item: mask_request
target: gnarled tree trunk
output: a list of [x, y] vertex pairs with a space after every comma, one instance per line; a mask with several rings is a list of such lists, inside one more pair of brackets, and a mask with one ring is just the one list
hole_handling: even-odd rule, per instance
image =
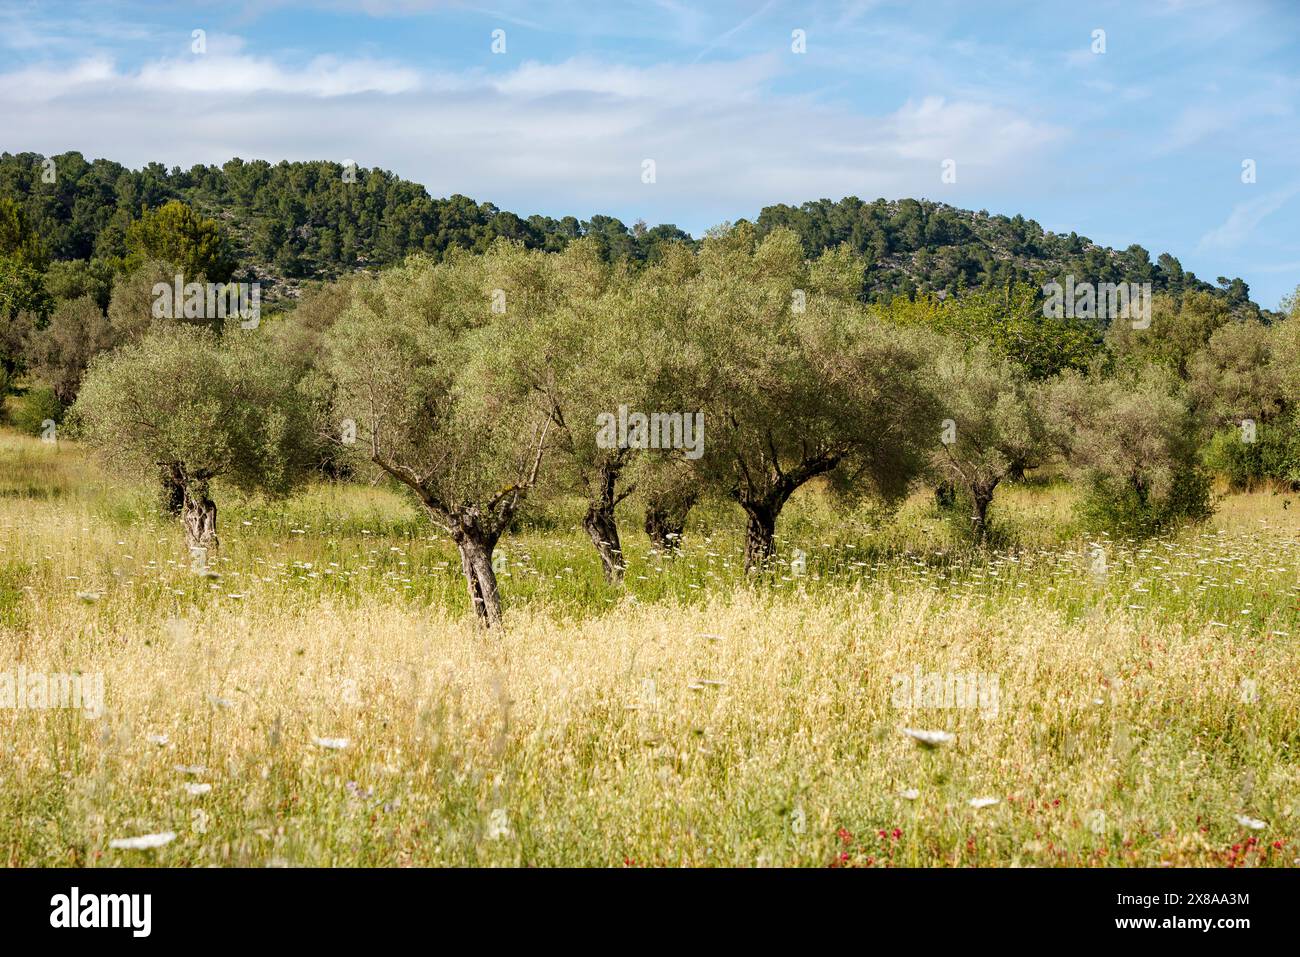
[[775, 525], [780, 512], [793, 493], [809, 480], [832, 471], [840, 462], [843, 453], [831, 450], [807, 456], [792, 469], [782, 470], [776, 466], [774, 456], [768, 473], [762, 482], [754, 482], [746, 469], [746, 481], [732, 490], [732, 496], [747, 514], [745, 562], [747, 574], [765, 568], [774, 553]]
[[431, 487], [428, 479], [422, 478], [409, 467], [386, 460], [376, 451], [370, 459], [416, 493], [434, 522], [447, 529], [458, 548], [470, 601], [480, 622], [489, 630], [502, 625], [502, 611], [497, 579], [492, 562], [493, 553], [500, 536], [509, 526], [511, 519], [527, 491], [535, 486], [542, 459], [549, 422], [541, 425], [536, 434], [536, 450], [529, 473], [502, 490], [489, 502], [444, 501]]
[[988, 536], [987, 514], [998, 480], [975, 483], [971, 488], [972, 502], [972, 524], [975, 537], [980, 544], [986, 543]]
[[747, 573], [762, 570], [771, 559], [774, 552], [775, 523], [780, 506], [770, 502], [741, 502], [747, 516], [746, 544], [744, 560]]
[[621, 582], [625, 568], [615, 514], [615, 510], [618, 500], [615, 495], [615, 488], [621, 469], [611, 464], [607, 463], [600, 466], [596, 479], [596, 486], [582, 525], [591, 539], [600, 557], [605, 578], [608, 583], [615, 584]]
[[625, 566], [623, 561], [618, 531], [613, 507], [600, 503], [591, 503], [583, 520], [583, 525], [594, 545], [600, 558], [605, 579], [609, 584], [616, 584], [622, 581]]
[[461, 524], [453, 535], [461, 557], [463, 574], [466, 580], [470, 600], [476, 614], [484, 626], [490, 628], [499, 626], [502, 620], [500, 596], [495, 572], [492, 566], [492, 554], [496, 544], [497, 536], [486, 533], [470, 520]]
[[181, 518], [184, 529], [187, 547], [193, 548], [216, 549], [219, 544], [216, 525], [217, 511], [215, 504], [209, 496], [207, 483], [203, 481], [191, 481], [184, 489], [184, 494]]

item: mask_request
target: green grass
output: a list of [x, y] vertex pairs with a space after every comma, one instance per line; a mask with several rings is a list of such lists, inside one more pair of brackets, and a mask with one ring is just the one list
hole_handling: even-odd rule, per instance
[[[0, 861], [11, 864], [555, 864], [1033, 865], [1292, 864], [1299, 795], [1300, 506], [1269, 492], [1228, 497], [1211, 523], [1150, 542], [1091, 540], [1074, 525], [1071, 487], [1051, 480], [1001, 489], [994, 509], [1010, 545], [988, 553], [964, 545], [924, 492], [893, 513], [837, 510], [817, 488], [799, 493], [781, 518], [777, 570], [756, 580], [743, 574], [740, 516], [727, 502], [707, 502], [694, 513], [680, 557], [654, 553], [632, 508], [621, 513], [629, 571], [623, 589], [605, 584], [573, 500], [536, 506], [503, 541], [506, 631], [485, 637], [469, 616], [455, 550], [398, 491], [385, 487], [320, 484], [280, 502], [218, 494], [222, 540], [215, 579], [194, 574], [177, 525], [152, 513], [152, 492], [105, 476], [77, 449], [0, 432], [0, 644], [0, 667], [105, 673], [108, 713], [95, 721], [68, 710], [0, 712]], [[956, 709], [908, 711], [891, 702], [891, 677], [917, 669], [997, 674], [1003, 698], [996, 719]], [[178, 837], [158, 852], [113, 851], [111, 838], [168, 830]], [[949, 729], [954, 745], [924, 752], [898, 732], [902, 725]], [[346, 750], [322, 750], [313, 738], [348, 737]], [[1262, 832], [1243, 830], [1238, 814], [1268, 821]], [[968, 799], [985, 794], [1000, 803], [973, 810]], [[804, 574], [790, 567], [795, 548], [807, 554]], [[196, 797], [182, 787], [198, 780], [213, 788]]]

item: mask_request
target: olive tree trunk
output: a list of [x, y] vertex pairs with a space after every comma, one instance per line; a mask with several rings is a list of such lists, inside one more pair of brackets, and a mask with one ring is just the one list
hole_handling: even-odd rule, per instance
[[970, 490], [972, 498], [972, 527], [976, 541], [981, 544], [987, 542], [989, 531], [987, 515], [998, 481], [994, 479], [986, 481], [974, 483]]
[[191, 548], [216, 549], [219, 545], [217, 530], [217, 512], [216, 505], [209, 496], [207, 482], [195, 481], [188, 484], [184, 489], [181, 518], [187, 546]]
[[764, 569], [773, 557], [776, 520], [782, 503], [777, 504], [772, 501], [764, 502], [741, 502], [747, 517], [746, 541], [744, 560], [747, 573]]
[[619, 584], [622, 580], [625, 568], [615, 513], [615, 508], [619, 500], [615, 495], [615, 487], [621, 470], [612, 464], [604, 464], [599, 468], [594, 495], [589, 504], [583, 520], [583, 526], [593, 543], [600, 558], [605, 579], [609, 584]]
[[475, 522], [470, 521], [459, 524], [452, 535], [459, 551], [470, 601], [478, 618], [484, 626], [490, 628], [500, 626], [502, 619], [500, 596], [492, 559], [498, 536], [484, 531]]
[[732, 496], [746, 513], [747, 521], [745, 556], [746, 573], [750, 573], [764, 569], [772, 558], [774, 551], [775, 526], [780, 513], [787, 501], [803, 484], [834, 469], [840, 463], [842, 452], [825, 451], [806, 457], [793, 468], [784, 470], [771, 466], [775, 474], [769, 472], [762, 483], [749, 482], [732, 490]]
[[583, 526], [593, 543], [600, 558], [605, 579], [609, 584], [616, 584], [622, 581], [625, 568], [614, 511], [613, 507], [602, 504], [591, 503], [583, 520]]
[[501, 627], [503, 619], [499, 588], [492, 562], [494, 549], [527, 492], [535, 486], [543, 455], [549, 423], [545, 423], [535, 434], [537, 444], [530, 471], [500, 491], [491, 501], [467, 503], [445, 499], [432, 488], [428, 479], [422, 478], [407, 466], [386, 460], [377, 452], [372, 452], [371, 461], [414, 491], [423, 504], [429, 517], [438, 525], [448, 530], [459, 551], [469, 598], [478, 620], [489, 630]]

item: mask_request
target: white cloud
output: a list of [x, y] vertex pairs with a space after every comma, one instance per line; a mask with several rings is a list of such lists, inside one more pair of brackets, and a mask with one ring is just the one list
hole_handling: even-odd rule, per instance
[[1184, 108], [1175, 119], [1168, 129], [1157, 141], [1156, 154], [1165, 154], [1187, 148], [1206, 138], [1223, 133], [1241, 118], [1227, 107], [1214, 107], [1206, 105], [1197, 105]]
[[142, 91], [218, 94], [284, 93], [318, 97], [334, 97], [370, 92], [392, 94], [416, 90], [421, 83], [418, 71], [371, 60], [344, 61], [328, 56], [316, 57], [299, 70], [287, 69], [269, 60], [255, 57], [210, 53], [185, 60], [173, 59], [146, 65], [129, 83]]
[[[1281, 208], [1300, 192], [1300, 183], [1286, 188], [1261, 195], [1253, 199], [1235, 204], [1225, 222], [1204, 234], [1198, 244], [1198, 250], [1215, 249], [1233, 249], [1248, 241], [1264, 219]], [[1242, 185], [1245, 190], [1254, 187]]]
[[584, 57], [551, 64], [528, 62], [511, 72], [491, 81], [493, 88], [505, 94], [529, 97], [563, 94], [603, 94], [618, 97], [670, 101], [726, 100], [751, 99], [759, 95], [764, 83], [779, 74], [779, 66], [775, 56], [767, 55], [729, 62], [683, 65], [669, 64], [638, 67], [611, 64]]
[[889, 118], [887, 127], [901, 157], [918, 160], [952, 158], [960, 164], [967, 163], [986, 167], [1019, 165], [1015, 155], [1021, 151], [1036, 151], [1065, 136], [1065, 130], [1045, 124], [1036, 123], [1006, 109], [976, 102], [949, 102], [939, 97], [927, 97], [918, 103], [908, 102]]
[[34, 66], [0, 75], [0, 99], [9, 99], [15, 102], [45, 102], [89, 89], [99, 88], [118, 79], [112, 59], [105, 56], [96, 56], [81, 60], [68, 67]]

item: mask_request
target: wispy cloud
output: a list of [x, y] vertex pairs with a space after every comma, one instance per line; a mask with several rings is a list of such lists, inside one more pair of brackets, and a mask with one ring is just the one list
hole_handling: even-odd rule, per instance
[[696, 56], [695, 61], [699, 60], [716, 48], [725, 44], [733, 37], [741, 32], [766, 13], [773, 7], [775, 0], [766, 0], [763, 6], [724, 32], [706, 45]]
[[190, 60], [168, 60], [146, 65], [136, 75], [122, 78], [127, 85], [142, 91], [155, 91], [163, 93], [246, 94], [265, 92], [321, 97], [336, 97], [368, 92], [392, 94], [418, 90], [422, 84], [419, 72], [413, 69], [379, 61], [360, 59], [345, 60], [326, 55], [314, 58], [298, 69], [284, 67], [269, 59], [247, 56], [211, 56], [196, 56]]
[[1245, 200], [1234, 205], [1226, 220], [1219, 226], [1205, 233], [1199, 241], [1198, 249], [1233, 249], [1242, 245], [1251, 239], [1265, 219], [1282, 208], [1300, 192], [1300, 182], [1287, 187], [1267, 193], [1250, 200]]

